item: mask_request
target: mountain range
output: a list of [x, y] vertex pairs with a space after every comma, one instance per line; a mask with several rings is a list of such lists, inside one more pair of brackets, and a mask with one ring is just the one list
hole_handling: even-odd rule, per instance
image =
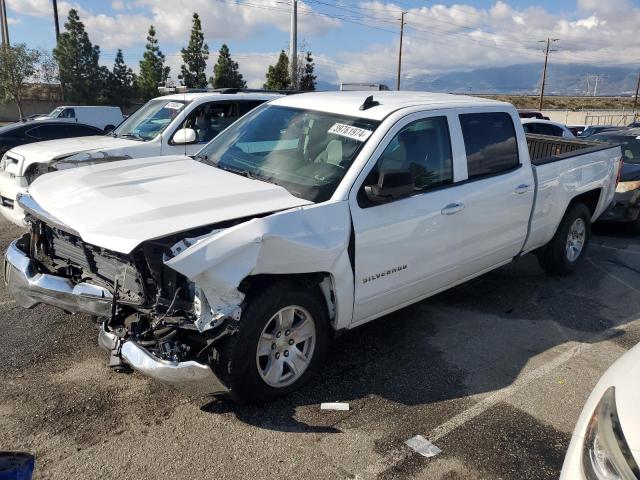
[[[403, 78], [402, 89], [441, 92], [480, 94], [535, 94], [539, 93], [543, 66], [539, 64], [519, 64], [502, 67], [491, 67], [479, 69]], [[594, 95], [594, 90], [597, 95], [631, 95], [635, 93], [638, 77], [638, 69], [623, 67], [602, 66], [585, 64], [553, 64], [548, 65], [545, 93], [549, 95]], [[386, 84], [392, 88], [396, 83], [391, 79], [372, 79], [373, 82]], [[336, 89], [340, 87], [324, 82], [319, 82], [318, 89]]]

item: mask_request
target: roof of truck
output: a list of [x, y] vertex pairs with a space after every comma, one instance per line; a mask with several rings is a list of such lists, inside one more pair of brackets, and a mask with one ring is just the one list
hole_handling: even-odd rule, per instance
[[[514, 108], [510, 104], [489, 99], [453, 94], [406, 91], [341, 91], [337, 92], [320, 92], [306, 93], [287, 96], [274, 100], [272, 104], [277, 105], [321, 111], [375, 120], [382, 120], [391, 113], [399, 109], [417, 106], [423, 106], [427, 109], [437, 109], [455, 107], [490, 106], [507, 106]], [[380, 104], [363, 110], [359, 109], [368, 96], [373, 96], [373, 100]]]
[[157, 98], [161, 98], [169, 100], [177, 100], [190, 102], [197, 99], [208, 98], [214, 98], [222, 101], [225, 100], [241, 99], [248, 100], [269, 100], [281, 97], [281, 94], [273, 93], [240, 92], [236, 93], [204, 92], [186, 92], [184, 93], [174, 93], [169, 95], [165, 95]]

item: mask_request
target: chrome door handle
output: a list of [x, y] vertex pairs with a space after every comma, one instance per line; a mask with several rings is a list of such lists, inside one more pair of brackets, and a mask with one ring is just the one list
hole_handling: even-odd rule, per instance
[[528, 192], [530, 188], [530, 185], [528, 184], [522, 184], [515, 188], [514, 193], [519, 194], [524, 194]]
[[465, 205], [461, 203], [451, 203], [446, 206], [441, 210], [441, 214], [444, 215], [452, 215], [457, 213], [461, 211], [465, 208]]

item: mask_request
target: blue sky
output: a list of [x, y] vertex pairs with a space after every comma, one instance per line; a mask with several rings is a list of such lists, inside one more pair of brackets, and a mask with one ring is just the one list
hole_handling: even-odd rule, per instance
[[[560, 38], [555, 60], [562, 63], [632, 64], [640, 59], [640, 47], [637, 41], [637, 27], [640, 23], [640, 0], [482, 0], [382, 1], [307, 0], [300, 3], [299, 37], [315, 54], [320, 79], [332, 82], [390, 79], [395, 69], [398, 42], [399, 12], [407, 11], [406, 41], [404, 55], [406, 76], [434, 75], [440, 72], [529, 62], [540, 60], [540, 46], [536, 41], [550, 36]], [[144, 40], [149, 24], [156, 25], [161, 46], [175, 75], [180, 65], [179, 49], [188, 41], [191, 12], [196, 11], [201, 15], [207, 41], [213, 53], [223, 41], [229, 45], [245, 76], [253, 86], [260, 85], [266, 69], [280, 49], [288, 48], [289, 0], [59, 0], [62, 25], [71, 6], [78, 8], [92, 41], [101, 46], [103, 64], [111, 64], [118, 48], [122, 48], [127, 62], [135, 68], [144, 48]], [[52, 18], [51, 0], [7, 0], [11, 42], [24, 42], [34, 47], [52, 48], [55, 41]]]

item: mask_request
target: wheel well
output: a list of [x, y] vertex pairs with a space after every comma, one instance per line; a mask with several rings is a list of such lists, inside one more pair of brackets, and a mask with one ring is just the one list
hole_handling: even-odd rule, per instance
[[248, 298], [252, 297], [253, 293], [270, 285], [276, 282], [287, 282], [296, 287], [308, 289], [314, 289], [319, 296], [324, 302], [327, 309], [328, 316], [332, 324], [335, 318], [336, 308], [336, 298], [332, 276], [329, 272], [313, 272], [311, 273], [289, 274], [260, 274], [248, 277], [241, 282], [239, 289]]
[[583, 203], [590, 211], [592, 218], [595, 213], [600, 197], [601, 193], [601, 189], [596, 189], [581, 194], [577, 196], [572, 199], [569, 206], [570, 206], [576, 203]]

